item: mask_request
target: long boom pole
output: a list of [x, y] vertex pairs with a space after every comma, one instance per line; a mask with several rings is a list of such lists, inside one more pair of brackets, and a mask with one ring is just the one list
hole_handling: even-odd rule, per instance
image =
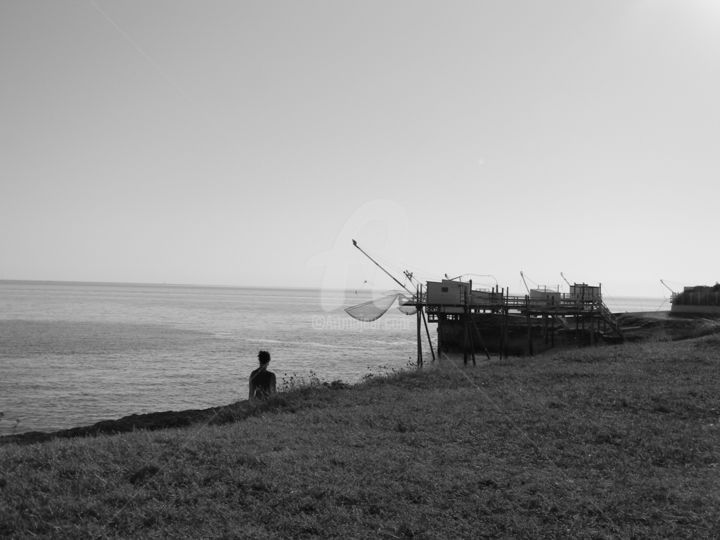
[[661, 284], [667, 288], [671, 293], [672, 295], [676, 295], [677, 293], [671, 288], [667, 285], [663, 279], [660, 279]]
[[356, 240], [352, 240], [353, 245], [369, 259], [379, 268], [392, 279], [401, 287], [411, 295], [415, 294], [412, 292], [404, 285], [384, 268], [367, 253], [357, 244]]
[[530, 289], [525, 279], [525, 275], [524, 275], [523, 271], [520, 271], [520, 274], [525, 287], [528, 293], [529, 295], [530, 293]]
[[[420, 323], [424, 323], [430, 350], [432, 355], [433, 363], [435, 360], [435, 354], [429, 332], [427, 320], [422, 305], [422, 285], [418, 284], [415, 296], [416, 299], [415, 306], [417, 310], [417, 333], [418, 355], [418, 367], [422, 366], [421, 330]], [[410, 290], [391, 274], [360, 247], [354, 239], [352, 241], [353, 245], [379, 268], [392, 279], [401, 287], [412, 296], [413, 294]], [[406, 277], [412, 281], [412, 273], [405, 271]]]

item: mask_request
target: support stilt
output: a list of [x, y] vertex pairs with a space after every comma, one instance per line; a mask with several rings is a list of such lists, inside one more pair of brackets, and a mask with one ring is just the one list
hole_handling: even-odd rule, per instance
[[417, 334], [417, 367], [423, 367], [422, 348], [422, 335], [421, 331], [422, 311], [422, 306], [420, 302], [420, 291], [418, 287], [417, 291], [416, 310]]

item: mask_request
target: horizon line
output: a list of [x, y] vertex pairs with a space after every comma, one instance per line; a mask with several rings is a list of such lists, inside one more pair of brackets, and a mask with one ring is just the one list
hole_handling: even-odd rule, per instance
[[[327, 287], [289, 286], [263, 285], [241, 285], [219, 284], [179, 283], [158, 282], [92, 281], [70, 280], [13, 279], [6, 279], [2, 278], [0, 283], [6, 283], [46, 285], [97, 285], [129, 287], [157, 287], [178, 288], [182, 287], [193, 288], [226, 289], [265, 289], [318, 291], [322, 290], [337, 291], [363, 291], [372, 292], [373, 288], [353, 287], [347, 288]], [[664, 296], [611, 295], [602, 295], [611, 298], [664, 298]]]

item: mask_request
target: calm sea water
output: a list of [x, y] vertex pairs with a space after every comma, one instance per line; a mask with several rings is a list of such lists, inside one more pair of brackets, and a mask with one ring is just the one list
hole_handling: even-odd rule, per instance
[[415, 356], [415, 319], [393, 309], [375, 323], [362, 323], [350, 318], [341, 308], [370, 299], [367, 293], [303, 290], [19, 282], [0, 282], [0, 413], [0, 434], [37, 430], [55, 430], [138, 413], [225, 405], [247, 397], [247, 376], [257, 365], [257, 350], [266, 349], [272, 354], [271, 368], [277, 375], [279, 384], [316, 374], [321, 380], [355, 382], [367, 374], [402, 368]]
[[[277, 374], [280, 385], [315, 375], [326, 381], [358, 382], [365, 374], [404, 368], [416, 359], [415, 320], [393, 309], [375, 323], [362, 323], [350, 318], [342, 308], [370, 299], [369, 292], [109, 284], [6, 282], [0, 283], [0, 434], [57, 430], [138, 413], [225, 405], [246, 398], [248, 373], [257, 365], [257, 350], [266, 349], [272, 353], [271, 369]], [[663, 299], [607, 298], [610, 308], [617, 311], [657, 310]]]

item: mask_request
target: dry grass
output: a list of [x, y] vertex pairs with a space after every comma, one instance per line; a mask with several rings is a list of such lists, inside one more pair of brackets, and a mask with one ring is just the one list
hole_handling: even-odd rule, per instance
[[107, 537], [385, 537], [389, 538], [510, 537], [712, 537], [720, 528], [720, 338], [710, 337], [691, 341], [572, 350], [534, 358], [495, 360], [467, 369], [447, 360], [422, 371], [373, 378], [355, 387], [313, 385], [291, 390], [239, 422], [229, 412], [222, 425], [197, 424], [185, 428], [0, 447], [0, 536]]

